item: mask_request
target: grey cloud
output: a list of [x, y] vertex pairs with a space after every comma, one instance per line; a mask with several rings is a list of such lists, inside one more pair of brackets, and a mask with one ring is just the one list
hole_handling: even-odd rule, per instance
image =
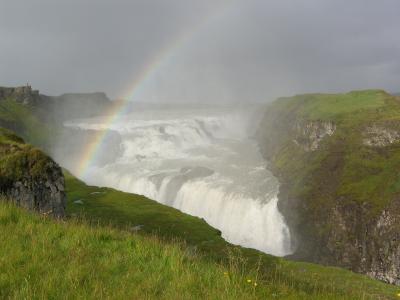
[[297, 1], [237, 0], [193, 0], [189, 1], [175, 0], [108, 1], [104, 0], [52, 0], [0, 0], [0, 85], [19, 85], [28, 81], [45, 93], [52, 94], [80, 91], [105, 91], [113, 97], [120, 97], [155, 57], [177, 39], [183, 32], [189, 32], [188, 37], [165, 56], [162, 68], [155, 68], [150, 81], [142, 85], [142, 90], [134, 100], [148, 101], [265, 101], [281, 95], [306, 92], [330, 92], [366, 88], [382, 88], [392, 91], [400, 91], [400, 33], [400, 2], [393, 0], [374, 1], [370, 0], [301, 0]]

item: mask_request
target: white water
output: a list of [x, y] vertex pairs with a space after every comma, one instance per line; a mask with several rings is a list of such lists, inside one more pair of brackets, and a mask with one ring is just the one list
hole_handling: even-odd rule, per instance
[[[203, 109], [145, 110], [127, 115], [116, 123], [111, 125], [111, 129], [119, 132], [122, 137], [122, 155], [113, 159], [113, 163], [100, 167], [92, 165], [83, 179], [90, 184], [113, 187], [120, 190], [144, 195], [159, 202], [176, 208], [186, 213], [203, 218], [212, 226], [221, 230], [223, 237], [231, 243], [253, 248], [278, 256], [283, 256], [291, 253], [289, 230], [277, 207], [278, 182], [266, 168], [266, 163], [262, 158], [254, 141], [250, 139], [252, 119], [254, 115], [250, 112], [237, 109]], [[100, 118], [70, 122], [65, 125], [89, 129], [105, 129], [107, 125]]]

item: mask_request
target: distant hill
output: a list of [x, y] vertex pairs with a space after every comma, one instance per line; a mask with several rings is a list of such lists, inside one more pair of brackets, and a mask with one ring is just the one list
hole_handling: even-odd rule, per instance
[[40, 94], [38, 90], [33, 90], [31, 86], [27, 85], [28, 86], [14, 87], [0, 87], [0, 102], [3, 101], [12, 100], [20, 104], [26, 105], [45, 112], [41, 117], [43, 120], [61, 123], [64, 121], [69, 119], [89, 117], [104, 114], [112, 105], [112, 101], [107, 97], [105, 93], [100, 92], [88, 93], [69, 93], [58, 96], [49, 96]]
[[111, 100], [107, 97], [105, 93], [96, 92], [94, 93], [70, 93], [59, 96], [52, 96], [40, 95], [41, 100], [39, 103], [40, 107], [50, 112], [54, 118], [60, 121], [64, 121], [70, 119], [90, 117], [105, 113], [112, 104]]

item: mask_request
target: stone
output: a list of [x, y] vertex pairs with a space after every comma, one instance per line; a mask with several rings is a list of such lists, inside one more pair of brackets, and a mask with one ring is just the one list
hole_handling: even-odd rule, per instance
[[318, 149], [320, 144], [324, 137], [333, 135], [336, 129], [335, 123], [328, 121], [303, 121], [299, 120], [294, 123], [293, 129], [295, 138], [293, 141], [302, 148], [306, 152], [314, 151]]
[[381, 126], [376, 125], [372, 125], [372, 126], [366, 128], [363, 133], [363, 144], [368, 146], [375, 147], [384, 147], [400, 141], [400, 131], [399, 131]]
[[144, 226], [145, 225], [137, 225], [132, 227], [131, 226], [131, 231], [136, 232], [140, 231]]

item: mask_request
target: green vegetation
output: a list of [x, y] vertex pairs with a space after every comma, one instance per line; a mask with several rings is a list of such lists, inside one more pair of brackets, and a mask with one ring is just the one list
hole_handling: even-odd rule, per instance
[[[396, 235], [400, 229], [398, 203], [400, 196], [400, 98], [392, 96], [381, 90], [366, 90], [334, 95], [312, 94], [279, 99], [268, 107], [258, 135], [263, 154], [271, 161], [271, 167], [280, 180], [280, 207], [299, 245], [294, 256], [298, 259], [339, 266], [359, 272], [374, 274], [384, 274], [386, 280], [396, 280], [397, 272], [394, 276], [388, 271], [397, 266], [392, 257], [396, 257], [398, 242]], [[388, 222], [384, 212], [389, 212], [392, 221]], [[380, 218], [386, 218], [383, 225], [379, 222]]]
[[389, 99], [394, 98], [382, 90], [364, 90], [362, 91], [354, 91], [344, 94], [310, 94], [298, 95], [293, 97], [281, 98], [274, 102], [273, 107], [277, 107], [282, 113], [287, 112], [294, 113], [299, 117], [310, 120], [338, 120], [344, 118], [348, 119], [351, 113], [355, 115], [369, 111], [376, 111], [376, 109], [383, 107]]
[[27, 141], [33, 144], [45, 147], [49, 145], [49, 138], [55, 136], [57, 129], [55, 126], [49, 126], [43, 122], [45, 113], [38, 108], [18, 103], [12, 99], [5, 99], [0, 101], [0, 126], [6, 127], [15, 131]]
[[[399, 173], [400, 167], [400, 143], [394, 143], [385, 147], [370, 147], [362, 143], [363, 135], [367, 127], [374, 125], [389, 129], [400, 130], [400, 102], [394, 97], [380, 90], [350, 92], [346, 94], [311, 94], [279, 99], [269, 107], [264, 127], [278, 127], [278, 140], [274, 150], [273, 164], [277, 173], [293, 185], [289, 193], [307, 201], [319, 201], [325, 205], [333, 199], [340, 197], [344, 200], [355, 201], [359, 203], [370, 203], [373, 207], [375, 212], [381, 211], [394, 197], [400, 193]], [[287, 120], [295, 120], [324, 122], [329, 121], [336, 124], [336, 130], [333, 136], [323, 140], [318, 151], [307, 152], [293, 142], [293, 133], [290, 127], [283, 127], [278, 123], [291, 123]], [[327, 191], [328, 188], [335, 191]]]
[[0, 128], [0, 190], [5, 190], [16, 181], [28, 176], [33, 179], [40, 179], [48, 173], [46, 172], [51, 172], [51, 169], [54, 164], [50, 158], [38, 149], [28, 144], [25, 144], [23, 140], [10, 131], [2, 128]]

